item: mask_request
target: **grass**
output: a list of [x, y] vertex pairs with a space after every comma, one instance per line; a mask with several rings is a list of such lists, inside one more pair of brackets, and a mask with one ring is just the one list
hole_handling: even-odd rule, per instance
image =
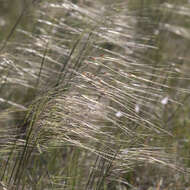
[[[76, 4], [69, 1], [60, 1], [36, 2], [25, 7], [5, 39], [1, 51], [0, 59], [1, 85], [1, 99], [3, 103], [1, 109], [0, 145], [1, 163], [0, 180], [5, 189], [53, 189], [84, 190], [147, 189], [183, 189], [189, 187], [188, 177], [188, 136], [183, 135], [184, 130], [187, 134], [189, 122], [187, 101], [189, 97], [188, 54], [184, 47], [177, 46], [181, 41], [187, 49], [189, 42], [186, 38], [187, 26], [182, 27], [181, 12], [176, 10], [181, 10], [186, 3], [176, 4], [176, 2], [161, 3], [132, 1], [126, 2], [114, 1], [109, 4], [103, 1], [92, 1]], [[25, 28], [21, 25], [25, 18], [33, 21], [32, 30]], [[176, 32], [174, 26], [179, 28], [181, 32]], [[33, 17], [28, 17], [33, 8]], [[173, 21], [177, 13], [178, 20]]]

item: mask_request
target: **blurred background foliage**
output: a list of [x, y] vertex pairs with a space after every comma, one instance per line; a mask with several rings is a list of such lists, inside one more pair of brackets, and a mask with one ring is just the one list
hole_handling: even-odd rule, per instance
[[132, 189], [157, 190], [190, 189], [189, 177], [190, 135], [189, 76], [190, 68], [189, 64], [190, 28], [190, 2], [186, 0], [126, 0], [49, 0], [45, 1], [33, 0], [0, 0], [0, 118], [1, 185], [5, 189], [95, 189], [121, 190]]

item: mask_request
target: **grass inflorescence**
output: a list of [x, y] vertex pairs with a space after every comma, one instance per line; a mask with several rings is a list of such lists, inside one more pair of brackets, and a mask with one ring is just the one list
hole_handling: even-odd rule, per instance
[[[172, 2], [165, 3], [161, 2], [131, 1], [126, 2], [120, 1], [86, 1], [73, 2], [75, 1], [60, 0], [41, 2], [33, 1], [28, 4], [24, 3], [21, 13], [2, 44], [0, 55], [1, 108], [0, 147], [1, 163], [0, 182], [4, 189], [57, 189], [82, 190], [135, 189], [139, 188], [146, 189], [171, 189], [175, 187], [181, 189], [189, 186], [187, 181], [189, 165], [186, 156], [185, 149], [180, 150], [180, 146], [188, 146], [188, 143], [184, 144], [181, 140], [189, 140], [187, 136], [182, 136], [183, 131], [178, 126], [183, 126], [185, 132], [188, 132], [187, 126], [189, 122], [187, 114], [181, 114], [184, 108], [188, 114], [189, 107], [185, 105], [189, 98], [188, 56], [184, 48], [173, 48], [182, 40], [187, 49], [189, 41], [184, 43], [184, 39], [189, 38], [185, 27], [180, 26], [181, 18], [187, 16], [181, 12], [183, 5]], [[32, 26], [27, 28], [23, 27], [24, 19], [32, 22]], [[178, 15], [178, 20], [174, 21], [174, 15]], [[179, 28], [176, 33], [175, 27]]]

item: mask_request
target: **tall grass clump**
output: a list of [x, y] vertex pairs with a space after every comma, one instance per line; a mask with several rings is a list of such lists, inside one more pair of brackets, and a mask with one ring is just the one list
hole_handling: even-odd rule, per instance
[[[189, 43], [188, 24], [183, 20], [188, 18], [189, 3], [185, 1], [180, 3], [176, 1], [127, 1], [90, 1], [48, 0], [44, 2], [32, 1], [22, 1], [16, 22], [12, 25], [3, 40], [0, 52], [1, 107], [0, 144], [1, 166], [0, 175], [2, 188], [19, 190], [34, 189], [102, 190], [153, 189], [183, 189], [189, 187], [188, 176], [188, 155], [185, 147], [188, 147], [189, 137], [183, 134], [189, 132], [187, 127], [189, 123], [188, 115], [189, 85], [188, 47]], [[183, 43], [183, 47], [178, 45]]]

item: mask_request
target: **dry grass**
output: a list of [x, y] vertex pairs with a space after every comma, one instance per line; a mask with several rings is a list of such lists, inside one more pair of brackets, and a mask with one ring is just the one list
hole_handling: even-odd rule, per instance
[[[97, 189], [119, 189], [153, 188], [158, 190], [162, 188], [171, 189], [178, 183], [172, 181], [171, 176], [177, 172], [174, 178], [180, 180], [178, 189], [189, 185], [184, 183], [187, 172], [184, 168], [178, 150], [175, 146], [176, 140], [172, 127], [189, 95], [187, 68], [188, 58], [182, 49], [178, 49], [175, 56], [170, 52], [164, 31], [171, 32], [175, 31], [172, 27], [168, 28], [166, 15], [174, 16], [173, 9], [168, 9], [169, 4], [163, 3], [158, 6], [146, 4], [139, 9], [140, 3], [118, 1], [107, 4], [101, 1], [75, 4], [70, 1], [47, 1], [40, 3], [36, 2], [23, 9], [26, 17], [34, 7], [33, 18], [34, 27], [32, 32], [19, 26], [10, 32], [17, 34], [14, 39], [8, 36], [1, 51], [0, 61], [1, 83], [1, 95], [2, 107], [0, 115], [1, 120], [0, 137], [0, 152], [2, 159], [1, 182], [9, 189]], [[180, 33], [179, 40], [187, 37]], [[174, 44], [178, 41], [173, 39], [170, 43]], [[152, 18], [159, 18], [153, 23]], [[154, 12], [148, 15], [147, 10]], [[176, 5], [179, 10], [182, 5]], [[182, 59], [184, 64], [178, 64]], [[177, 63], [172, 63], [173, 59]]]

